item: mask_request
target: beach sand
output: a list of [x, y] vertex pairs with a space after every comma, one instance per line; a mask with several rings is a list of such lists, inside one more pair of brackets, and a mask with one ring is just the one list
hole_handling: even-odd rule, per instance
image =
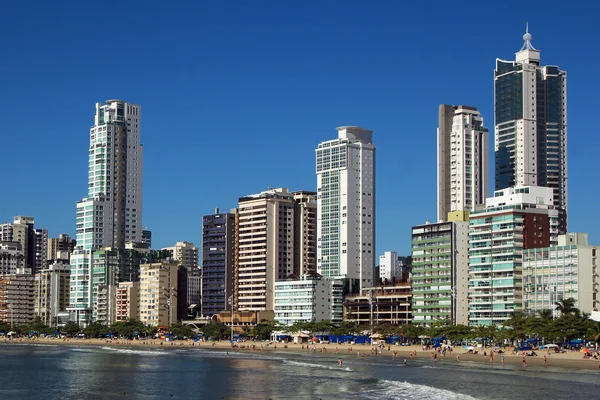
[[[30, 339], [18, 339], [10, 340], [5, 338], [0, 340], [0, 344], [13, 344], [17, 345], [40, 344], [68, 346], [104, 346], [127, 347], [164, 348], [178, 348], [215, 349], [244, 352], [269, 352], [274, 351], [303, 353], [304, 352], [325, 353], [329, 355], [335, 355], [343, 359], [356, 358], [359, 351], [362, 359], [367, 359], [371, 357], [393, 357], [396, 350], [398, 362], [402, 362], [405, 356], [410, 363], [410, 353], [416, 351], [416, 358], [422, 361], [434, 362], [432, 358], [433, 350], [423, 350], [422, 346], [402, 346], [390, 345], [386, 345], [378, 356], [371, 353], [372, 345], [322, 344], [307, 344], [255, 342], [249, 341], [236, 343], [237, 347], [233, 347], [229, 341], [203, 342], [204, 341], [179, 340], [167, 342], [156, 339], [152, 340], [117, 340], [95, 339], [52, 339], [48, 338]], [[546, 366], [574, 369], [596, 370], [600, 373], [600, 361], [592, 359], [583, 359], [583, 353], [576, 351], [570, 351], [566, 353], [549, 353], [544, 350], [537, 350], [537, 356], [524, 356], [527, 366], [544, 367], [544, 354], [547, 359]], [[484, 365], [490, 365], [489, 349], [486, 350], [487, 355], [484, 359], [482, 348], [478, 354], [469, 354], [464, 348], [456, 347], [453, 352], [445, 357], [438, 353], [437, 363], [448, 364], [455, 364], [461, 362], [475, 362]], [[518, 354], [513, 356], [511, 347], [504, 352], [505, 364], [522, 364], [523, 355]], [[501, 366], [501, 354], [494, 354], [493, 364]], [[460, 362], [456, 359], [460, 354]], [[254, 344], [256, 350], [251, 350]]]

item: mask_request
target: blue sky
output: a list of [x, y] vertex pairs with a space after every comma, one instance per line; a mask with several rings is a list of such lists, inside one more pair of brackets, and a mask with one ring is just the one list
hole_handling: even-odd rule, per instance
[[600, 144], [597, 125], [599, 81], [593, 66], [598, 63], [597, 3], [587, 2], [584, 10], [574, 2], [495, 2], [440, 2], [262, 1], [138, 2], [127, 0], [98, 1], [14, 2], [4, 6], [0, 18], [1, 143], [3, 167], [3, 193], [0, 197], [0, 222], [11, 221], [14, 215], [35, 215], [37, 227], [48, 228], [52, 237], [64, 232], [75, 235], [75, 203], [87, 193], [87, 153], [95, 103], [116, 97], [142, 106], [142, 140], [145, 150], [144, 181], [144, 225], [153, 230], [153, 247], [164, 247], [183, 239], [201, 244], [201, 215], [237, 206], [238, 197], [276, 187], [315, 190], [314, 149], [320, 141], [336, 138], [336, 125], [357, 125], [373, 130], [377, 153], [377, 254], [389, 249], [410, 254], [410, 226], [436, 219], [436, 142], [437, 110], [440, 103], [473, 105], [479, 108], [493, 132], [493, 71], [496, 58], [512, 59], [520, 48], [526, 20], [544, 64], [558, 65], [568, 71], [569, 143], [569, 230], [588, 232], [592, 243], [600, 243], [600, 222], [596, 205], [600, 192], [597, 163], [592, 162]]

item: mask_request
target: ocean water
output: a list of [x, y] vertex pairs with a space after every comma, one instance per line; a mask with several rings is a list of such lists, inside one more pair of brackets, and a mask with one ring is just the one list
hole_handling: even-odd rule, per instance
[[[449, 359], [434, 364], [428, 359], [409, 361], [407, 366], [402, 365], [402, 358], [394, 359], [388, 356], [359, 358], [342, 353], [336, 354], [269, 352], [229, 352], [219, 350], [191, 348], [168, 348], [154, 349], [111, 347], [34, 345], [30, 346], [0, 345], [0, 399], [228, 399], [412, 399], [421, 400], [520, 399], [600, 399], [600, 371], [571, 370], [556, 368], [505, 366], [463, 362], [459, 364]], [[343, 358], [343, 368], [338, 367], [337, 357]]]

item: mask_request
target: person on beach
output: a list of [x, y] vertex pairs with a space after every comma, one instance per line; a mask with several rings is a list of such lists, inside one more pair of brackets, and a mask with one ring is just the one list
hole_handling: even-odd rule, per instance
[[504, 355], [501, 355], [501, 365], [504, 366]]
[[490, 353], [490, 365], [494, 364], [493, 363], [493, 353], [494, 352]]
[[338, 359], [338, 364], [341, 369], [343, 362], [341, 358]]
[[407, 359], [405, 356], [403, 360], [404, 366], [408, 365], [407, 364]]
[[545, 367], [547, 364], [547, 358], [545, 354], [543, 358], [544, 362]]
[[460, 354], [457, 354], [456, 357], [457, 362], [460, 362]]
[[526, 367], [526, 360], [524, 356], [522, 359], [522, 363], [523, 367]]

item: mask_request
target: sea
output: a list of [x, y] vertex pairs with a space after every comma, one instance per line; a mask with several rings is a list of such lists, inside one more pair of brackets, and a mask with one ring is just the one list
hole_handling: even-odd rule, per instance
[[[452, 358], [435, 363], [425, 358], [410, 361], [404, 367], [402, 358], [394, 359], [388, 356], [358, 358], [343, 352], [347, 349], [341, 347], [340, 354], [294, 353], [283, 351], [246, 351], [228, 352], [223, 350], [171, 347], [159, 348], [40, 345], [1, 344], [0, 349], [0, 399], [209, 399], [374, 399], [460, 400], [481, 399], [600, 399], [600, 371], [564, 369], [552, 367], [523, 368], [519, 365], [491, 366], [484, 362], [457, 362]], [[342, 366], [338, 366], [338, 358], [342, 358]]]

